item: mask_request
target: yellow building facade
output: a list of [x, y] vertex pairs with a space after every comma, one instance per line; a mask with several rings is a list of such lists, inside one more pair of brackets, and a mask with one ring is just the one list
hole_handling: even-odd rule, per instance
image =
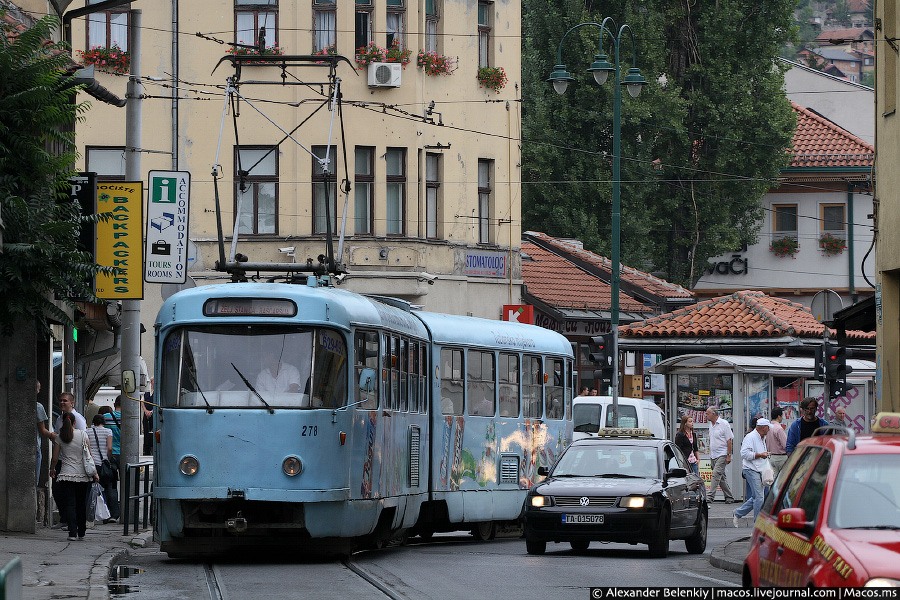
[[895, 232], [900, 231], [900, 173], [896, 167], [900, 158], [900, 116], [898, 112], [898, 48], [896, 40], [900, 31], [897, 2], [880, 0], [875, 3], [876, 23], [876, 144], [875, 211], [877, 288], [876, 294], [877, 350], [877, 410], [892, 411], [900, 410], [900, 239]]
[[[355, 291], [397, 296], [436, 311], [499, 318], [502, 305], [521, 302], [520, 237], [520, 70], [521, 9], [519, 1], [441, 0], [190, 0], [158, 0], [130, 5], [140, 13], [142, 104], [140, 170], [145, 187], [149, 170], [191, 172], [189, 277], [199, 285], [228, 278], [214, 269], [218, 254], [213, 171], [216, 166], [226, 254], [241, 253], [252, 262], [304, 262], [325, 253], [325, 201], [330, 201], [336, 231], [334, 247], [348, 272], [339, 285]], [[71, 20], [73, 58], [95, 63], [97, 82], [124, 98], [128, 73], [116, 49], [129, 50], [137, 40], [129, 39], [129, 4]], [[82, 168], [109, 180], [125, 176], [126, 110], [95, 102], [76, 129]], [[260, 53], [284, 56], [287, 67], [243, 65], [230, 103], [226, 98], [227, 79], [238, 74], [225, 56]], [[341, 111], [333, 108], [328, 64], [287, 58], [318, 53], [346, 56], [336, 69], [342, 95]], [[149, 331], [167, 286], [146, 284], [142, 319]], [[497, 91], [479, 83], [479, 67], [502, 68], [508, 81]], [[420, 51], [432, 51], [430, 70], [450, 72], [431, 74], [417, 64]], [[330, 144], [329, 181], [324, 178], [322, 161]], [[237, 213], [239, 239], [232, 245]], [[375, 45], [358, 57], [357, 47]]]

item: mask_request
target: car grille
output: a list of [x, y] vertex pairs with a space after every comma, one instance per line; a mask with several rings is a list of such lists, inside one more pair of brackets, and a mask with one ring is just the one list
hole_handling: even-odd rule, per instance
[[585, 496], [554, 496], [555, 506], [564, 507], [580, 507], [584, 506], [595, 507], [613, 507], [616, 503], [619, 497], [586, 497], [588, 501], [587, 505], [582, 504], [582, 499]]

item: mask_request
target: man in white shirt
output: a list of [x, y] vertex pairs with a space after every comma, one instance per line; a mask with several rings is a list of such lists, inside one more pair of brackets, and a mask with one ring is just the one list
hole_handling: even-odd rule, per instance
[[750, 495], [740, 507], [734, 512], [733, 523], [735, 527], [739, 527], [739, 519], [747, 515], [752, 509], [754, 522], [760, 512], [764, 497], [762, 478], [762, 471], [769, 456], [765, 442], [766, 435], [769, 431], [770, 423], [766, 418], [757, 419], [756, 428], [745, 436], [741, 444], [742, 473], [749, 486]]
[[[68, 392], [64, 392], [59, 395], [58, 399], [62, 413], [72, 413], [75, 418], [75, 428], [84, 431], [87, 427], [85, 418], [74, 409], [75, 400], [73, 394]], [[54, 430], [58, 435], [62, 426], [62, 414], [60, 414], [54, 423]]]
[[726, 503], [734, 503], [735, 499], [728, 483], [726, 469], [732, 458], [733, 444], [733, 432], [729, 423], [724, 419], [719, 417], [717, 409], [711, 406], [705, 411], [709, 424], [710, 450], [711, 466], [713, 473], [707, 502], [714, 502], [716, 488], [720, 486], [724, 494]]
[[300, 374], [297, 368], [280, 360], [280, 356], [267, 348], [263, 355], [263, 369], [256, 378], [255, 389], [260, 392], [301, 392]]

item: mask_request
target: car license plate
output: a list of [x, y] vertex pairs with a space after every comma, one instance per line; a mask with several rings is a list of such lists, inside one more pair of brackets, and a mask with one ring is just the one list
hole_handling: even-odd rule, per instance
[[562, 520], [564, 524], [604, 524], [604, 515], [600, 514], [562, 514]]

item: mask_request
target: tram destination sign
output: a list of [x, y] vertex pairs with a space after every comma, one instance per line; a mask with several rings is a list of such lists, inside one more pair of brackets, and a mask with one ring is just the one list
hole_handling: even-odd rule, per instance
[[187, 278], [190, 184], [190, 173], [182, 171], [150, 171], [148, 179], [148, 195], [145, 243], [145, 257], [144, 281], [151, 283], [185, 283]]

